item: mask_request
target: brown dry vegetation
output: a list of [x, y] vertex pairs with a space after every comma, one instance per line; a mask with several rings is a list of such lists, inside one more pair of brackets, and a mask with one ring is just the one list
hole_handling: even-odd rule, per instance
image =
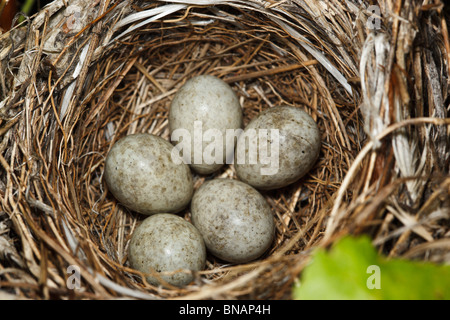
[[[288, 299], [294, 281], [303, 269], [313, 248], [328, 245], [345, 234], [369, 234], [380, 252], [391, 256], [448, 263], [450, 242], [449, 215], [450, 202], [449, 151], [449, 63], [450, 47], [443, 5], [440, 1], [377, 1], [381, 14], [380, 27], [374, 30], [367, 27], [374, 17], [368, 2], [327, 0], [283, 1], [178, 1], [188, 3], [175, 8], [171, 1], [75, 0], [66, 8], [63, 1], [56, 1], [0, 38], [0, 289], [19, 298], [100, 299], [121, 297], [159, 299], [184, 298], [201, 299], [222, 298]], [[107, 190], [102, 178], [105, 157], [115, 141], [125, 135], [137, 132], [150, 132], [168, 139], [168, 108], [175, 92], [188, 78], [200, 74], [212, 74], [228, 82], [240, 97], [246, 123], [262, 110], [282, 103], [305, 109], [317, 122], [322, 134], [322, 149], [318, 162], [308, 175], [290, 186], [263, 194], [272, 208], [276, 222], [276, 238], [270, 250], [260, 260], [242, 265], [227, 265], [210, 256], [205, 270], [198, 274], [194, 283], [184, 288], [158, 288], [147, 284], [127, 263], [127, 247], [130, 236], [143, 217], [122, 207]], [[78, 266], [81, 276], [81, 290], [71, 290], [67, 285], [69, 265]], [[131, 20], [138, 15], [159, 14], [155, 20], [131, 30], [141, 19]], [[233, 166], [227, 165], [213, 177], [236, 178]], [[196, 189], [209, 177], [194, 175]], [[180, 214], [190, 220], [188, 208]]]

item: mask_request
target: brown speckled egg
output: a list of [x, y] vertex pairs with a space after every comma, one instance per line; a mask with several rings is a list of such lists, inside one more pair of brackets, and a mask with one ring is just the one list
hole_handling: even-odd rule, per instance
[[[128, 257], [131, 267], [144, 273], [151, 274], [152, 272], [159, 272], [162, 279], [170, 284], [177, 286], [183, 286], [189, 284], [194, 278], [192, 271], [199, 271], [203, 269], [206, 261], [206, 249], [201, 235], [197, 229], [190, 223], [178, 215], [161, 213], [153, 215], [145, 219], [136, 229], [132, 235], [129, 246], [129, 253]], [[157, 276], [149, 276], [145, 279], [150, 283], [156, 285], [160, 283]], [[176, 272], [180, 270], [184, 271]]]
[[240, 181], [229, 179], [215, 179], [204, 183], [195, 193], [191, 203], [192, 222], [202, 234], [206, 247], [211, 253], [219, 258], [229, 262], [242, 263], [257, 259], [270, 247], [274, 237], [274, 220], [270, 207], [262, 195], [254, 188]]
[[151, 134], [143, 133], [129, 135], [117, 141], [111, 149], [106, 159], [104, 177], [110, 191], [119, 202], [130, 209], [146, 215], [157, 213], [175, 213], [180, 211], [188, 205], [193, 193], [193, 186], [192, 175], [188, 166], [184, 163], [178, 164], [172, 160], [171, 152], [173, 147], [169, 142], [160, 137]]
[[202, 75], [191, 78], [178, 90], [171, 104], [169, 116], [169, 123], [172, 141], [178, 148], [182, 150], [183, 156], [193, 169], [200, 174], [210, 174], [221, 168], [223, 164], [232, 162], [232, 157], [235, 143], [235, 139], [231, 134], [232, 139], [227, 140], [227, 129], [233, 131], [242, 128], [243, 113], [238, 98], [230, 86], [219, 78], [209, 75]]
[[[298, 108], [289, 106], [278, 106], [266, 110], [261, 113], [248, 124], [239, 138], [236, 146], [235, 161], [234, 165], [239, 179], [261, 190], [269, 190], [284, 187], [296, 181], [305, 175], [313, 166], [318, 158], [321, 146], [320, 133], [317, 125], [310, 115]], [[255, 133], [253, 137], [257, 137], [252, 146], [249, 142], [250, 133]], [[277, 136], [272, 134], [272, 130], [278, 131], [278, 138], [272, 139]], [[261, 143], [265, 138], [267, 144]], [[265, 134], [260, 136], [264, 129]], [[250, 157], [253, 156], [253, 163]]]

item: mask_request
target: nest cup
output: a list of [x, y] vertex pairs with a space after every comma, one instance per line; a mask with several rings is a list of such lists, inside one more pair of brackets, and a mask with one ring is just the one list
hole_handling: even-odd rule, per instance
[[[448, 173], [448, 124], [444, 105], [447, 93], [448, 60], [435, 52], [416, 49], [415, 35], [407, 36], [411, 24], [401, 24], [390, 15], [394, 9], [383, 3], [378, 6], [380, 15], [375, 15], [369, 4], [349, 1], [345, 4], [332, 1], [262, 3], [258, 1], [156, 1], [101, 1], [95, 4], [80, 0], [68, 6], [56, 1], [2, 38], [2, 126], [1, 162], [5, 170], [1, 175], [2, 221], [7, 222], [11, 253], [0, 262], [17, 270], [2, 276], [10, 285], [4, 286], [9, 293], [28, 298], [111, 298], [124, 297], [150, 299], [190, 298], [195, 299], [223, 298], [290, 299], [292, 285], [307, 263], [312, 249], [330, 244], [342, 235], [366, 233], [372, 236], [380, 251], [393, 256], [446, 261], [444, 242], [432, 243], [448, 234], [448, 215], [430, 216], [437, 208], [448, 209], [449, 182], [438, 173]], [[130, 268], [127, 259], [128, 244], [133, 231], [145, 217], [120, 205], [108, 191], [102, 177], [106, 156], [115, 141], [128, 134], [148, 132], [169, 140], [168, 113], [171, 100], [179, 87], [194, 75], [212, 74], [229, 83], [238, 96], [244, 112], [244, 125], [263, 110], [281, 104], [302, 108], [314, 118], [321, 132], [322, 147], [318, 161], [310, 172], [300, 180], [282, 189], [261, 192], [271, 207], [275, 218], [276, 234], [272, 246], [260, 259], [246, 264], [230, 265], [209, 255], [205, 270], [195, 274], [195, 281], [185, 288], [159, 287], [146, 283], [144, 275]], [[425, 22], [440, 26], [416, 37], [428, 42], [428, 33], [441, 40], [435, 50], [446, 53], [449, 41], [441, 34], [442, 12], [435, 8], [417, 15], [419, 4], [404, 4], [396, 13], [425, 29]], [[193, 173], [195, 190], [205, 181], [216, 177], [237, 179], [233, 165], [224, 165], [218, 172], [206, 176]], [[421, 221], [419, 229], [404, 228], [406, 216]], [[408, 71], [423, 80], [419, 86], [408, 81]], [[25, 278], [27, 285], [16, 287], [11, 282]], [[189, 221], [190, 213], [187, 207], [179, 214]], [[441, 72], [434, 83], [427, 73]], [[402, 44], [393, 49], [395, 40]]]

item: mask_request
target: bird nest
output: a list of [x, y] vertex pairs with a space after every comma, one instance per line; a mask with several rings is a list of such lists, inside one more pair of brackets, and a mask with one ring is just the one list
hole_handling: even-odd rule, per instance
[[[344, 235], [368, 234], [379, 251], [388, 256], [442, 262], [450, 261], [449, 192], [449, 67], [450, 46], [443, 4], [438, 1], [362, 1], [308, 0], [302, 1], [176, 0], [154, 1], [132, 0], [56, 0], [0, 37], [0, 198], [0, 294], [18, 298], [45, 299], [98, 299], [121, 298], [163, 299], [290, 299], [293, 283], [301, 274], [314, 248], [326, 247]], [[130, 237], [144, 217], [120, 205], [108, 191], [103, 178], [105, 158], [114, 142], [130, 133], [147, 132], [169, 139], [168, 110], [173, 96], [186, 80], [201, 73], [215, 75], [230, 84], [237, 94], [243, 108], [245, 124], [263, 110], [283, 103], [306, 110], [318, 124], [322, 141], [320, 156], [313, 169], [299, 181], [281, 189], [262, 192], [272, 209], [276, 226], [276, 237], [268, 252], [256, 261], [243, 264], [226, 264], [209, 255], [204, 270], [196, 273], [194, 282], [183, 288], [154, 286], [128, 264], [127, 253]], [[237, 179], [233, 166], [227, 164], [217, 173], [206, 176], [193, 174], [195, 190], [207, 179], [218, 177]], [[179, 214], [189, 220], [191, 211], [187, 208]]]

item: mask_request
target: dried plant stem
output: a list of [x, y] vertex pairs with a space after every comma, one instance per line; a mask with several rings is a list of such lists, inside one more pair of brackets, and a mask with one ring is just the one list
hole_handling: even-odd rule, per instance
[[[373, 148], [375, 143], [374, 141], [369, 141], [361, 150], [353, 162], [338, 191], [334, 205], [329, 217], [323, 240], [325, 243], [330, 240], [330, 238], [335, 231], [340, 222], [339, 210], [341, 210], [340, 212], [346, 212], [341, 208], [343, 197], [360, 168], [362, 161]], [[406, 126], [429, 123], [435, 125], [450, 125], [450, 119], [428, 118], [415, 118], [396, 123], [387, 128], [375, 138], [375, 141], [379, 141], [401, 128]]]

